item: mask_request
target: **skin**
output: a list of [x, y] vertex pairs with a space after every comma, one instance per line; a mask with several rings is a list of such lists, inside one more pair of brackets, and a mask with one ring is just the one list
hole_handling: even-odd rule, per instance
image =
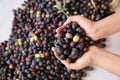
[[[56, 58], [59, 59], [67, 68], [75, 70], [78, 70], [88, 66], [92, 64], [103, 68], [107, 70], [112, 73], [117, 74], [115, 75], [120, 76], [120, 68], [119, 70], [120, 64], [120, 55], [114, 54], [113, 53], [106, 50], [100, 48], [96, 46], [92, 46], [88, 49], [90, 50], [87, 52], [74, 63], [69, 63], [65, 60], [61, 60], [60, 59], [59, 56], [54, 47], [52, 49]], [[94, 22], [84, 17], [77, 15], [79, 16], [74, 16], [68, 17], [67, 21], [64, 24], [63, 26], [59, 27], [56, 31], [57, 32], [56, 36], [56, 38], [59, 34], [65, 27], [64, 25], [68, 24], [68, 23], [72, 22], [76, 22], [86, 31], [87, 35], [91, 37], [93, 40], [97, 40], [101, 38], [107, 37], [115, 33], [120, 32], [120, 13], [115, 13], [117, 14], [114, 14], [106, 18], [96, 22]]]

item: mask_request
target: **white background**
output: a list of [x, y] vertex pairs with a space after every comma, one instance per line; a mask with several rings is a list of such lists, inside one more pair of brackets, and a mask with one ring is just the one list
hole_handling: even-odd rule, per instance
[[[0, 42], [1, 42], [8, 39], [11, 32], [11, 26], [12, 28], [11, 23], [12, 19], [13, 21], [13, 16], [12, 9], [15, 9], [21, 6], [19, 5], [24, 1], [22, 0], [0, 0]], [[83, 79], [84, 80], [120, 80], [120, 77], [118, 77], [115, 75], [106, 71], [107, 70], [102, 69], [98, 67], [95, 67], [95, 70], [91, 72], [88, 72], [88, 76]], [[107, 45], [108, 45], [106, 49], [114, 53], [120, 54], [120, 33], [116, 33], [118, 34], [115, 34], [111, 36], [108, 38]], [[120, 7], [118, 7], [117, 10], [118, 11]], [[109, 27], [108, 25], [107, 27]]]

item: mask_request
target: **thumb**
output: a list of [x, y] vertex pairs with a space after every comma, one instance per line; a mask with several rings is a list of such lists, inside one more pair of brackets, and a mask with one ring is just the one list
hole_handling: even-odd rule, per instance
[[54, 52], [55, 57], [59, 60], [60, 60], [59, 55], [56, 51], [55, 47], [52, 47], [52, 51]]
[[79, 21], [80, 15], [76, 15], [78, 16], [72, 16], [68, 17], [68, 18], [64, 24], [62, 25], [66, 25], [72, 22], [75, 22], [79, 24]]

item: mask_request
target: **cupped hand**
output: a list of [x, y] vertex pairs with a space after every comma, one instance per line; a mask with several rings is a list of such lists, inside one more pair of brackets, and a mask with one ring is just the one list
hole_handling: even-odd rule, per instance
[[89, 49], [89, 51], [83, 54], [80, 58], [75, 61], [75, 63], [70, 63], [65, 60], [61, 60], [59, 57], [59, 55], [56, 51], [55, 47], [52, 48], [52, 50], [54, 53], [55, 57], [59, 60], [69, 69], [78, 70], [86, 67], [92, 64], [93, 64], [94, 60], [94, 53], [96, 52], [97, 48], [96, 46], [91, 46]]
[[[97, 34], [98, 31], [96, 27], [95, 26], [95, 22], [92, 21], [82, 16], [78, 15], [77, 16], [73, 16], [69, 17], [68, 18], [64, 24], [64, 25], [60, 27], [55, 31], [57, 32], [56, 37], [58, 37], [60, 32], [64, 30], [62, 29], [64, 29], [66, 24], [68, 24], [72, 22], [76, 22], [77, 23], [85, 30], [86, 34], [92, 38], [94, 40], [98, 40], [99, 38], [99, 34]], [[95, 58], [93, 58], [95, 51], [97, 48], [98, 47], [92, 46], [88, 49], [90, 50], [85, 53], [84, 54], [83, 56], [78, 59], [77, 59], [75, 63], [70, 63], [65, 60], [61, 60], [59, 57], [58, 53], [56, 51], [55, 47], [52, 48], [52, 50], [54, 53], [55, 57], [63, 63], [67, 68], [72, 69], [78, 70], [88, 66], [92, 64], [93, 64], [93, 59]]]
[[95, 28], [95, 23], [97, 22], [94, 22], [82, 16], [78, 15], [77, 16], [73, 16], [69, 17], [68, 18], [64, 24], [64, 25], [60, 27], [57, 29], [56, 28], [57, 35], [56, 33], [56, 37], [58, 37], [59, 33], [64, 29], [66, 24], [68, 24], [72, 22], [76, 22], [77, 23], [84, 29], [88, 36], [92, 38], [93, 40], [97, 40], [100, 39], [100, 35], [96, 33], [98, 33], [98, 30], [96, 26]]

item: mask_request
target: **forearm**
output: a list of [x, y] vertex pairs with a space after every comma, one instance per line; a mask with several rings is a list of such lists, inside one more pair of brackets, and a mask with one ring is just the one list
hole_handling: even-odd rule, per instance
[[110, 52], [106, 50], [98, 48], [95, 53], [94, 60], [93, 61], [94, 65], [96, 65], [105, 69], [119, 76], [120, 76], [120, 68], [119, 70], [120, 66], [120, 55], [117, 55]]
[[101, 38], [107, 37], [115, 33], [120, 32], [120, 12], [115, 14], [114, 14], [108, 17], [97, 22], [95, 22], [95, 27], [99, 28], [98, 29], [98, 34], [100, 35], [97, 35]]

